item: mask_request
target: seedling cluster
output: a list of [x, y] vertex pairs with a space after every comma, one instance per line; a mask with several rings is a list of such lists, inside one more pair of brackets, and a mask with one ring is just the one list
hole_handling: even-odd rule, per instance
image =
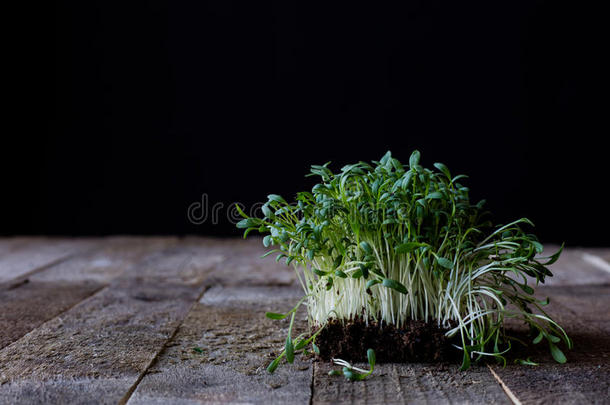
[[[504, 320], [515, 317], [528, 324], [533, 333], [533, 344], [546, 340], [555, 360], [562, 363], [567, 360], [557, 345], [562, 339], [568, 348], [573, 344], [562, 328], [542, 309], [549, 302], [536, 299], [530, 282], [543, 283], [551, 274], [547, 267], [558, 259], [562, 249], [548, 258], [536, 257], [544, 249], [535, 236], [524, 231], [523, 226], [534, 225], [527, 219], [523, 218], [502, 226], [493, 226], [486, 218], [482, 202], [470, 203], [468, 188], [460, 184], [465, 175], [453, 176], [443, 163], [434, 163], [435, 171], [420, 165], [420, 153], [416, 150], [410, 157], [408, 166], [404, 166], [388, 152], [378, 161], [357, 163], [345, 166], [337, 173], [332, 172], [328, 164], [312, 166], [310, 175], [319, 177], [320, 181], [311, 191], [299, 192], [294, 203], [289, 203], [279, 195], [271, 194], [262, 209], [263, 217], [251, 217], [240, 211], [244, 218], [237, 227], [245, 229], [244, 237], [253, 230], [265, 234], [263, 245], [288, 265], [293, 264], [305, 295], [294, 308], [284, 314], [268, 313], [268, 317], [275, 319], [290, 317], [290, 327], [284, 351], [268, 368], [273, 372], [283, 356], [292, 363], [295, 353], [310, 347], [316, 352], [315, 338], [330, 320], [348, 321], [357, 319], [402, 327], [408, 319], [434, 323], [447, 330], [446, 335], [456, 339], [455, 349], [463, 352], [462, 369], [467, 369], [472, 361], [489, 355], [505, 362], [504, 354], [511, 348], [511, 337], [506, 334]], [[295, 315], [301, 304], [306, 306], [312, 334], [297, 337], [294, 344], [291, 335]], [[354, 369], [345, 362], [348, 378]]]

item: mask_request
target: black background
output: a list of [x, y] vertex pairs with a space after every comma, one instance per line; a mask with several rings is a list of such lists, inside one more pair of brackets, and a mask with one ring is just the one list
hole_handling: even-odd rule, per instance
[[[601, 14], [582, 3], [413, 1], [388, 4], [226, 1], [204, 2], [58, 2], [57, 8], [39, 19], [45, 22], [17, 53], [28, 60], [21, 68], [20, 91], [12, 103], [26, 112], [18, 130], [4, 133], [15, 144], [4, 148], [1, 234], [113, 235], [117, 233], [239, 235], [226, 217], [227, 206], [236, 200], [249, 206], [273, 192], [289, 197], [314, 183], [304, 177], [310, 165], [332, 161], [334, 169], [359, 160], [378, 159], [388, 150], [405, 162], [414, 148], [421, 150], [424, 167], [444, 161], [454, 173], [468, 173], [472, 199], [486, 198], [499, 223], [526, 216], [533, 220], [541, 240], [579, 245], [610, 245], [607, 191], [609, 169], [603, 139], [608, 133], [600, 86], [600, 59], [607, 47], [601, 40]], [[209, 205], [223, 202], [219, 223], [190, 224], [187, 218], [187, 207], [207, 193]]]

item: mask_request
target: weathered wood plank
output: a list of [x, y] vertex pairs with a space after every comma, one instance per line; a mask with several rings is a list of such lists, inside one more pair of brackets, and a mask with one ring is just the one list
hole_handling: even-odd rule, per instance
[[275, 255], [271, 255], [265, 258], [260, 257], [268, 251], [262, 244], [262, 238], [250, 237], [246, 240], [233, 238], [225, 239], [199, 238], [190, 237], [185, 239], [183, 243], [190, 244], [214, 244], [216, 254], [221, 255], [224, 259], [210, 275], [206, 283], [210, 285], [235, 286], [239, 285], [258, 286], [267, 286], [271, 285], [284, 286], [293, 284], [296, 278], [293, 268], [275, 261]]
[[[361, 404], [417, 404], [421, 403], [436, 404], [471, 403], [485, 403], [510, 404], [508, 398], [490, 373], [488, 369], [482, 366], [475, 366], [466, 372], [460, 372], [457, 366], [422, 364], [380, 364], [375, 367], [375, 373], [363, 382], [351, 382], [340, 376], [329, 376], [328, 372], [334, 368], [328, 363], [315, 363], [315, 367], [312, 404], [356, 403]], [[358, 364], [362, 368], [369, 368], [364, 364]]]
[[[545, 284], [551, 286], [573, 285], [598, 284], [610, 283], [610, 272], [607, 272], [583, 258], [583, 250], [576, 248], [565, 248], [558, 261], [550, 266], [550, 270], [552, 271], [554, 276], [546, 279]], [[547, 256], [556, 252], [559, 247], [552, 245], [545, 245], [545, 249], [542, 256]]]
[[4, 289], [0, 288], [0, 300], [2, 307], [0, 314], [0, 349], [19, 338], [31, 330], [68, 309], [108, 284], [112, 280], [133, 266], [147, 254], [158, 250], [176, 240], [174, 239], [111, 238], [100, 242], [100, 248], [85, 254], [75, 256], [30, 276], [19, 284], [10, 284], [13, 288]]
[[589, 250], [582, 250], [582, 259], [586, 262], [592, 265], [605, 272], [610, 276], [610, 249], [603, 250], [601, 249], [593, 249]]
[[179, 238], [171, 237], [109, 237], [101, 240], [95, 250], [71, 258], [28, 277], [28, 281], [51, 282], [95, 282], [106, 284], [132, 270], [144, 257], [176, 245]]
[[2, 237], [0, 240], [0, 258], [16, 248], [21, 244], [25, 243], [26, 238], [20, 237]]
[[534, 360], [541, 364], [535, 368], [510, 364], [505, 368], [492, 367], [498, 375], [522, 403], [601, 404], [610, 403], [610, 313], [610, 285], [588, 286], [546, 287], [539, 290], [540, 295], [551, 297], [550, 315], [564, 327], [574, 342], [574, 349], [566, 353], [569, 362], [563, 365], [555, 363], [548, 353], [548, 347], [543, 344], [527, 350]]
[[587, 253], [598, 257], [605, 261], [606, 263], [610, 263], [610, 248], [579, 248], [577, 249], [583, 252], [583, 253]]
[[57, 283], [48, 282], [44, 283], [27, 283], [19, 288], [6, 291], [0, 291], [0, 302], [2, 302], [2, 309], [0, 313], [0, 349], [15, 341], [33, 329], [50, 319], [65, 311], [100, 289], [103, 285], [96, 283]]
[[98, 240], [78, 239], [62, 239], [40, 238], [32, 238], [26, 240], [22, 243], [15, 241], [12, 248], [0, 255], [0, 283], [5, 282], [19, 278], [59, 262], [76, 253], [82, 251], [95, 245]]
[[[264, 317], [264, 311], [284, 311], [291, 308], [303, 293], [296, 288], [275, 287], [215, 287], [205, 293], [202, 301], [193, 308], [175, 336], [140, 383], [128, 403], [133, 404], [161, 404], [236, 403], [271, 403], [308, 404], [310, 400], [312, 373], [310, 362], [297, 359], [292, 365], [282, 364], [274, 374], [269, 374], [265, 368], [272, 359], [270, 352], [283, 346], [288, 321], [272, 321]], [[304, 329], [306, 322], [303, 314], [297, 325], [298, 330]], [[194, 351], [195, 347], [202, 348], [202, 353]]]
[[[0, 351], [0, 403], [25, 403], [38, 402], [42, 397], [46, 403], [65, 403], [74, 400], [78, 402], [117, 403], [125, 397], [167, 342], [202, 292], [204, 275], [219, 261], [211, 249], [175, 246], [148, 258], [115, 281], [108, 287], [77, 305], [59, 317], [50, 320]], [[82, 394], [83, 386], [87, 387], [86, 393]]]

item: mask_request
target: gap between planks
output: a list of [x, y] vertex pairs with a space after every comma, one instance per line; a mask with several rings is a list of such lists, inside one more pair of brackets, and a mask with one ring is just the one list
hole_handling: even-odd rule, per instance
[[[158, 359], [160, 355], [167, 347], [168, 343], [172, 341], [180, 327], [186, 318], [185, 316], [176, 327], [170, 337], [165, 342], [160, 349], [150, 361], [144, 370], [138, 377], [135, 383], [133, 383], [128, 392], [121, 401], [121, 403], [125, 403], [129, 400], [131, 396], [136, 390], [149, 370], [155, 363]], [[512, 393], [508, 387], [494, 371], [490, 366], [489, 370], [494, 378], [499, 382], [505, 393], [513, 403], [521, 403], [516, 401], [507, 393], [506, 388]], [[312, 405], [314, 396], [314, 373], [312, 373], [312, 378], [310, 382], [310, 394], [311, 392], [309, 403]], [[243, 276], [239, 277], [238, 283], [243, 282], [246, 274], [252, 274], [244, 268]], [[106, 286], [95, 292], [87, 299], [90, 299], [106, 289]], [[201, 291], [200, 298], [205, 294], [208, 286], [204, 286], [203, 290]], [[191, 311], [198, 300], [194, 300], [187, 313]], [[589, 253], [583, 253], [580, 255], [583, 260], [588, 260], [584, 257]], [[520, 400], [513, 393], [514, 398], [518, 401]], [[598, 258], [603, 261], [603, 259], [591, 254], [591, 256]], [[223, 280], [220, 282], [226, 282], [230, 280]], [[311, 367], [316, 367], [315, 362]], [[248, 279], [249, 283], [254, 280]], [[590, 264], [594, 264], [589, 261]], [[258, 272], [254, 272], [258, 275]], [[235, 282], [235, 280], [230, 281]], [[77, 302], [74, 306], [78, 304]]]
[[[7, 372], [4, 383], [11, 382], [0, 389], [0, 397], [17, 399], [16, 395], [24, 402], [46, 395], [55, 400], [80, 397], [83, 393], [78, 385], [87, 382], [96, 382], [96, 386], [87, 383], [89, 399], [101, 398], [95, 394], [112, 392], [118, 402], [162, 349], [192, 305], [205, 289], [204, 278], [217, 259], [206, 246], [183, 246], [179, 248], [171, 248], [160, 253], [158, 257], [149, 259], [112, 284], [115, 288], [106, 288], [67, 311], [65, 319], [54, 318], [15, 343], [0, 351], [0, 368]], [[154, 335], [147, 332], [154, 350], [133, 347], [131, 341], [143, 337], [137, 330], [146, 331], [151, 328], [155, 329]], [[160, 323], [150, 322], [146, 317], [155, 317], [156, 310], [144, 311], [139, 310], [147, 307], [145, 301], [150, 301], [156, 309], [168, 312], [167, 320], [161, 313]], [[102, 330], [107, 330], [110, 337], [118, 337], [120, 342], [127, 346], [114, 348], [113, 343], [104, 341]], [[92, 348], [105, 355], [96, 359], [96, 353], [81, 350], [93, 344]], [[41, 346], [39, 337], [50, 339], [53, 347]], [[59, 358], [39, 364], [39, 358], [54, 357], [58, 352]], [[119, 318], [109, 318], [109, 311], [121, 310]], [[65, 339], [72, 331], [81, 334], [75, 339]], [[128, 346], [131, 348], [129, 362], [123, 361]], [[101, 314], [95, 320], [84, 314], [92, 312]], [[118, 325], [118, 330], [105, 328], [104, 323]], [[125, 321], [134, 322], [134, 327], [125, 329]], [[127, 306], [121, 306], [118, 300], [124, 301]], [[116, 403], [108, 396], [104, 400]], [[61, 353], [73, 353], [67, 357]], [[73, 352], [74, 347], [82, 352]], [[172, 318], [177, 320], [172, 326]], [[42, 381], [42, 386], [35, 382]], [[63, 376], [58, 380], [54, 377]], [[145, 278], [148, 282], [142, 283]]]
[[510, 389], [498, 375], [489, 364], [487, 366], [493, 376], [498, 382], [508, 397], [514, 405], [522, 405], [521, 401], [520, 401]]
[[172, 334], [165, 342], [159, 351], [158, 351], [145, 368], [140, 374], [134, 384], [130, 387], [128, 391], [125, 395], [118, 403], [118, 405], [125, 405], [129, 400], [145, 376], [151, 368], [158, 360], [159, 356], [165, 351], [169, 344], [174, 338], [182, 325], [195, 305], [199, 302], [205, 293], [211, 286], [205, 284], [203, 288], [196, 300], [194, 300], [189, 309], [186, 316], [181, 320], [174, 330]]
[[0, 313], [0, 330], [4, 331], [0, 336], [0, 349], [17, 340], [44, 323], [67, 312], [80, 303], [101, 291], [115, 279], [149, 256], [176, 243], [173, 238], [146, 239], [138, 238], [113, 238], [95, 240], [95, 246], [73, 255], [57, 263], [30, 272], [28, 278], [22, 278], [18, 284], [13, 280], [11, 286], [5, 290], [0, 287], [0, 301], [6, 300], [5, 312]]
[[[17, 245], [19, 247], [14, 251], [5, 253], [6, 256], [1, 258], [10, 260], [8, 264], [4, 263], [0, 263], [1, 266], [6, 266], [17, 274], [13, 276], [5, 274], [6, 269], [0, 269], [0, 290], [9, 290], [20, 286], [28, 282], [28, 278], [36, 274], [53, 267], [75, 257], [92, 253], [102, 246], [103, 239], [76, 240], [72, 241], [68, 240], [48, 240], [28, 239]], [[37, 254], [41, 256], [35, 258], [33, 263], [22, 269], [18, 269], [30, 254], [35, 256]], [[39, 254], [41, 247], [48, 249]], [[11, 259], [15, 262], [10, 264]]]

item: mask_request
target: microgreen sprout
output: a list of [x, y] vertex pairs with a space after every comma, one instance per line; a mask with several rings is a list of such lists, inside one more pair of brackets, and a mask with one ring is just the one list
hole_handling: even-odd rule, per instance
[[376, 360], [375, 353], [373, 349], [367, 349], [367, 358], [369, 365], [370, 369], [366, 370], [353, 366], [348, 362], [344, 360], [340, 359], [332, 359], [333, 363], [340, 366], [343, 366], [341, 370], [331, 370], [328, 374], [332, 376], [337, 375], [342, 375], [346, 377], [346, 379], [353, 381], [359, 381], [365, 379], [373, 373]]
[[[408, 166], [404, 166], [388, 152], [380, 161], [345, 165], [338, 174], [331, 171], [328, 164], [312, 166], [310, 175], [319, 177], [321, 181], [308, 192], [298, 192], [294, 204], [273, 193], [262, 207], [263, 218], [248, 216], [236, 205], [244, 219], [236, 225], [244, 230], [244, 238], [253, 230], [264, 234], [263, 243], [277, 259], [293, 265], [306, 296], [286, 314], [267, 313], [267, 317], [274, 319], [290, 318], [290, 327], [283, 352], [268, 367], [273, 372], [283, 356], [291, 363], [295, 354], [306, 351], [309, 344], [316, 353], [315, 338], [330, 320], [349, 321], [357, 318], [402, 327], [411, 319], [433, 323], [447, 330], [446, 335], [459, 341], [454, 346], [463, 353], [462, 369], [467, 369], [472, 361], [491, 355], [505, 364], [504, 354], [512, 347], [503, 324], [506, 319], [517, 318], [531, 327], [534, 345], [546, 339], [553, 358], [562, 364], [567, 359], [557, 344], [562, 341], [571, 349], [572, 342], [565, 332], [543, 309], [549, 300], [536, 300], [531, 283], [536, 285], [552, 275], [547, 266], [555, 262], [563, 249], [546, 258], [537, 257], [544, 248], [534, 235], [527, 233], [523, 228], [534, 225], [524, 217], [503, 226], [494, 226], [486, 218], [482, 201], [474, 204], [469, 200], [469, 189], [461, 184], [464, 175], [453, 176], [443, 163], [434, 163], [435, 171], [420, 166], [420, 153], [416, 150], [410, 157]], [[306, 306], [310, 325], [315, 334], [291, 339], [295, 313], [302, 304]]]

